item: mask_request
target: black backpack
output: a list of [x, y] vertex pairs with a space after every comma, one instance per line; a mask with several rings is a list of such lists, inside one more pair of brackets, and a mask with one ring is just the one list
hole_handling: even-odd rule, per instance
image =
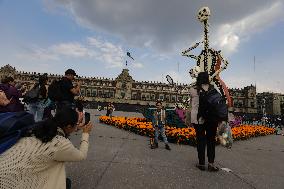
[[9, 112], [5, 113], [0, 113], [0, 155], [11, 147], [22, 137], [31, 129], [34, 127], [34, 123], [35, 123], [33, 115], [27, 112]]
[[30, 103], [36, 102], [38, 99], [40, 92], [40, 85], [38, 84], [36, 84], [31, 90], [27, 91], [23, 97], [23, 102]]
[[62, 89], [61, 80], [53, 80], [53, 82], [49, 85], [48, 90], [48, 98], [53, 101], [55, 102], [57, 101], [61, 101], [62, 99]]
[[198, 119], [201, 117], [205, 119], [207, 121], [227, 121], [228, 119], [228, 108], [226, 102], [226, 101], [221, 95], [214, 87], [215, 86], [210, 85], [208, 91], [204, 91], [203, 89], [200, 90], [199, 95], [199, 102], [198, 115]]

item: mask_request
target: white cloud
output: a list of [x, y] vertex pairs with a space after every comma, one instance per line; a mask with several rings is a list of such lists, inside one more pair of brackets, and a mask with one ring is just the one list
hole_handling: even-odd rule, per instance
[[145, 66], [143, 64], [138, 62], [139, 63], [132, 63], [133, 67], [136, 68], [143, 68]]
[[87, 41], [90, 46], [91, 47], [96, 49], [98, 55], [96, 58], [106, 63], [108, 68], [123, 67], [123, 62], [124, 58], [123, 58], [126, 53], [123, 50], [121, 46], [118, 46], [110, 42], [101, 40], [101, 39], [96, 38], [92, 37], [88, 37]]
[[50, 51], [54, 53], [55, 54], [62, 55], [70, 57], [93, 57], [96, 53], [91, 49], [89, 49], [85, 47], [81, 44], [76, 42], [77, 43], [63, 43], [50, 47]]
[[213, 38], [218, 40], [213, 40], [213, 44], [217, 46], [226, 54], [231, 54], [238, 50], [237, 49], [241, 41], [247, 40], [249, 37], [257, 32], [261, 31], [270, 26], [274, 24], [279, 20], [283, 19], [284, 15], [283, 11], [284, 7], [282, 2], [276, 0], [270, 7], [266, 7], [261, 10], [255, 12], [235, 22], [222, 24]]
[[[123, 67], [126, 54], [123, 50], [121, 46], [115, 44], [108, 41], [105, 41], [99, 38], [92, 37], [88, 37], [85, 43], [75, 42], [71, 42], [56, 44], [46, 48], [46, 49], [38, 47], [34, 47], [27, 51], [28, 52], [18, 54], [17, 57], [22, 59], [36, 61], [55, 61], [62, 60], [62, 61], [66, 58], [78, 58], [82, 59], [83, 58], [102, 62], [106, 68], [112, 68]], [[143, 67], [142, 63], [135, 63], [133, 66], [137, 68]]]
[[210, 30], [210, 41], [214, 42], [218, 47], [231, 53], [236, 51], [240, 43], [246, 38], [258, 31], [267, 28], [272, 24], [281, 21], [283, 18], [283, 0], [273, 0], [269, 1], [265, 0], [240, 0], [236, 1], [212, 0], [197, 1], [193, 0], [179, 0], [178, 2], [169, 0], [143, 0], [125, 0], [118, 3], [114, 0], [103, 1], [99, 0], [84, 0], [80, 1], [74, 0], [45, 0], [48, 7], [54, 7], [58, 6], [60, 9], [65, 8], [66, 12], [70, 13], [75, 21], [82, 26], [101, 32], [107, 33], [120, 38], [128, 43], [137, 47], [146, 47], [169, 53], [183, 48], [197, 39], [199, 42], [202, 29], [202, 24], [196, 19], [197, 11], [200, 7], [206, 5], [210, 7], [212, 15], [209, 22], [214, 24], [215, 31]]
[[20, 54], [16, 55], [17, 57], [17, 58], [26, 60], [37, 61], [55, 61], [59, 60], [59, 59], [58, 55], [54, 54], [49, 51], [48, 50], [36, 47], [32, 47], [34, 48], [27, 50], [27, 52], [23, 53], [18, 53]]

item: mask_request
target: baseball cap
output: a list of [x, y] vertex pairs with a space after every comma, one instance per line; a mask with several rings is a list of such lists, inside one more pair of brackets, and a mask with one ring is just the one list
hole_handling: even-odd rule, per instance
[[74, 70], [73, 69], [69, 69], [65, 71], [65, 75], [71, 75], [78, 76]]

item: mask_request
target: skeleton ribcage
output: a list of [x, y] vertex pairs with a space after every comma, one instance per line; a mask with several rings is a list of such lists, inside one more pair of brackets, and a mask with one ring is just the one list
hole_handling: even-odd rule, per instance
[[[198, 57], [197, 64], [200, 68], [202, 73], [203, 72], [208, 72], [208, 73], [211, 77], [216, 71], [220, 69], [222, 61], [221, 60], [219, 53], [213, 49], [208, 49], [208, 53], [206, 57], [206, 51], [204, 50], [203, 49], [201, 53]], [[227, 88], [224, 82], [220, 79], [219, 75], [216, 75], [211, 82], [219, 93], [224, 97], [229, 104], [230, 100], [227, 100], [230, 98], [228, 92]]]

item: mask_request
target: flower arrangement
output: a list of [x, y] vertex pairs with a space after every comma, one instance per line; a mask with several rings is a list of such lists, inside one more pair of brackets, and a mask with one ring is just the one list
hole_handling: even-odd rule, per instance
[[[101, 116], [99, 119], [101, 123], [105, 123], [105, 124], [114, 126], [118, 128], [133, 132], [140, 135], [145, 136], [154, 137], [154, 130], [152, 124], [152, 122], [148, 122], [146, 118], [124, 117], [113, 117], [111, 118], [107, 116]], [[263, 126], [247, 125], [240, 125], [240, 126], [232, 128], [232, 135], [234, 140], [245, 140], [254, 137], [269, 135], [275, 133], [275, 129]], [[181, 144], [185, 144], [196, 145], [196, 134], [194, 128], [178, 128], [166, 125], [165, 128], [166, 132], [169, 142]]]

